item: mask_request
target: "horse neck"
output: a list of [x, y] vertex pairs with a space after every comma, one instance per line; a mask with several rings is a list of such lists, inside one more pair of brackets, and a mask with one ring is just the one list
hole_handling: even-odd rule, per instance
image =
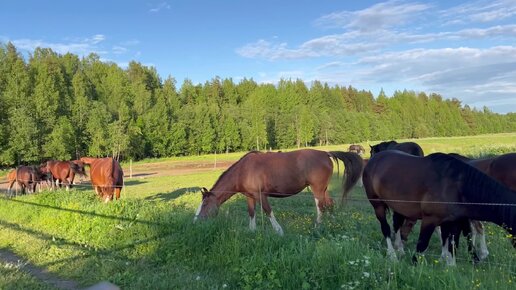
[[516, 232], [516, 192], [512, 191], [506, 187], [493, 180], [485, 175], [481, 175], [478, 173], [475, 179], [481, 182], [476, 182], [466, 185], [463, 189], [466, 204], [467, 203], [479, 203], [482, 205], [466, 205], [469, 218], [474, 219], [488, 221], [492, 222], [501, 226], [507, 226]]
[[218, 206], [222, 204], [235, 194], [239, 192], [238, 179], [237, 175], [233, 169], [228, 172], [224, 173], [210, 190], [210, 192], [214, 193], [217, 198]]
[[488, 171], [488, 169], [493, 159], [494, 158], [487, 158], [483, 159], [478, 159], [470, 161], [471, 166], [472, 165], [481, 171], [485, 173], [489, 172]]

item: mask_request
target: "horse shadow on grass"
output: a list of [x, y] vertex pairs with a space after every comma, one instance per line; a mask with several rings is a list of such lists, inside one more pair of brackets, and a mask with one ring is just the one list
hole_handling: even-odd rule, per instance
[[173, 200], [188, 192], [196, 192], [201, 190], [201, 188], [199, 187], [187, 187], [185, 188], [180, 188], [175, 190], [171, 192], [158, 193], [158, 194], [150, 196], [145, 198], [145, 200], [160, 201], [168, 201]]

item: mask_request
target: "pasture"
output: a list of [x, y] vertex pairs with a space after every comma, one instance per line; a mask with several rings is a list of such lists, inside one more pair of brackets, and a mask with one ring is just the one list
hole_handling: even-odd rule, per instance
[[[78, 186], [68, 193], [64, 190], [16, 197], [12, 199], [0, 198], [0, 251], [14, 253], [24, 260], [19, 263], [0, 262], [0, 289], [50, 289], [60, 285], [45, 283], [30, 273], [28, 264], [45, 269], [61, 279], [75, 281], [83, 288], [106, 279], [124, 289], [427, 289], [514, 289], [516, 281], [516, 254], [504, 230], [494, 225], [486, 225], [489, 254], [488, 260], [473, 266], [462, 239], [456, 267], [446, 267], [439, 257], [441, 248], [435, 233], [421, 265], [413, 266], [411, 260], [417, 239], [418, 227], [412, 234], [406, 247], [407, 253], [396, 263], [386, 258], [386, 246], [377, 221], [361, 187], [355, 187], [346, 205], [334, 208], [333, 213], [324, 215], [322, 225], [315, 228], [315, 207], [313, 197], [308, 189], [295, 196], [284, 199], [269, 198], [275, 215], [285, 232], [283, 237], [277, 235], [261, 211], [257, 210], [257, 232], [249, 232], [246, 200], [240, 195], [236, 195], [223, 205], [217, 217], [201, 223], [192, 224], [194, 212], [201, 200], [200, 187], [210, 188], [227, 166], [245, 153], [238, 153], [141, 161], [132, 163], [133, 178], [127, 179], [129, 163], [123, 164], [126, 177], [121, 200], [105, 204], [100, 201], [89, 186]], [[411, 140], [421, 145], [426, 154], [437, 152], [456, 152], [474, 157], [511, 152], [516, 152], [516, 133], [466, 137], [434, 138]], [[335, 171], [329, 192], [337, 201], [340, 197], [342, 167], [338, 177]], [[347, 150], [347, 144], [317, 148], [324, 150]], [[366, 149], [366, 158], [369, 148], [367, 143], [361, 143]]]

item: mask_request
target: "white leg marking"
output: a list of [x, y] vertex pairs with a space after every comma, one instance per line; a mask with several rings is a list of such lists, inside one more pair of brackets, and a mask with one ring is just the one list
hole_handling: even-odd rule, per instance
[[319, 205], [320, 201], [316, 198], [314, 198], [315, 200], [316, 208], [317, 212], [317, 216], [316, 220], [317, 224], [320, 224], [322, 220], [322, 213], [319, 207]]
[[476, 248], [476, 238], [478, 235], [479, 239], [479, 251], [477, 251], [477, 254], [480, 260], [484, 260], [489, 255], [489, 251], [488, 251], [486, 242], [485, 233], [484, 231], [480, 232], [479, 232], [472, 222], [470, 225], [472, 233], [472, 242], [474, 247]]
[[256, 229], [256, 215], [252, 217], [250, 217], [250, 219], [249, 226], [250, 230], [254, 232]]
[[[446, 240], [443, 246], [442, 247], [442, 252], [441, 257], [444, 261], [445, 260], [447, 266], [454, 266], [456, 265], [456, 261], [455, 256], [451, 253], [449, 252], [448, 248], [450, 240], [449, 238], [446, 238]], [[452, 239], [451, 243], [454, 244], [454, 242]]]
[[361, 175], [357, 182], [357, 184], [359, 187], [363, 187], [363, 184], [362, 177]]
[[396, 234], [394, 243], [394, 247], [402, 256], [405, 252], [404, 251], [404, 247], [403, 242], [401, 238], [401, 232], [399, 229]]
[[202, 201], [196, 211], [194, 219], [194, 223], [198, 218], [198, 216], [201, 210], [203, 203]]
[[441, 245], [443, 244], [442, 235], [440, 226], [437, 226], [435, 229], [435, 230], [439, 237]]
[[392, 242], [390, 237], [388, 237], [386, 238], [387, 248], [387, 255], [391, 260], [396, 261], [397, 261], [397, 259], [395, 251], [393, 247]]
[[269, 218], [271, 223], [273, 227], [280, 236], [284, 235], [283, 234], [283, 231], [281, 226], [279, 224], [275, 218], [275, 217], [272, 210]]

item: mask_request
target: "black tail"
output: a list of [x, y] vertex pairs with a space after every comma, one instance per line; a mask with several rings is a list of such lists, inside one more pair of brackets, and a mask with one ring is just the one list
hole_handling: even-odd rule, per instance
[[70, 165], [70, 169], [76, 174], [78, 174], [82, 176], [87, 176], [85, 171], [84, 166], [82, 166], [70, 161], [69, 163]]
[[343, 183], [342, 202], [346, 198], [349, 192], [360, 178], [362, 174], [364, 165], [363, 160], [360, 155], [353, 152], [332, 151], [328, 152], [329, 156], [338, 164], [338, 160], [341, 160], [344, 164], [345, 168], [344, 173]]

